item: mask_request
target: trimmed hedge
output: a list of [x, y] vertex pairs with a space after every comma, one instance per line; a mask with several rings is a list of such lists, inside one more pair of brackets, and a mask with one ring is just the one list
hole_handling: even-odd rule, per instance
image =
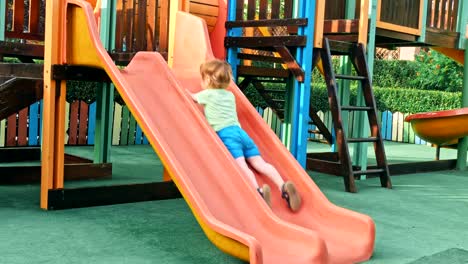
[[[456, 93], [436, 91], [428, 91], [412, 89], [398, 88], [386, 88], [374, 87], [374, 94], [378, 110], [383, 111], [388, 110], [392, 112], [413, 113], [434, 111], [461, 108], [461, 93]], [[311, 101], [317, 111], [328, 111], [329, 109], [326, 86], [315, 86], [312, 90], [312, 97]], [[353, 87], [351, 87], [350, 102], [351, 105], [356, 105], [357, 87]]]

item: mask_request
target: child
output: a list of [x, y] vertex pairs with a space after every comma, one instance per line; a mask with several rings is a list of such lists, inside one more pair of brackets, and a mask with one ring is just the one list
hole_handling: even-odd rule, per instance
[[290, 181], [285, 183], [276, 169], [270, 164], [263, 160], [257, 147], [253, 141], [241, 127], [237, 116], [235, 100], [234, 94], [226, 89], [229, 85], [232, 78], [232, 71], [230, 65], [226, 62], [217, 59], [203, 63], [200, 67], [203, 91], [195, 94], [190, 93], [194, 101], [204, 106], [205, 114], [207, 121], [217, 133], [249, 181], [257, 190], [269, 206], [271, 206], [271, 192], [270, 187], [266, 184], [260, 188], [253, 173], [248, 166], [249, 163], [255, 170], [271, 179], [279, 189], [283, 199], [285, 199], [292, 211], [297, 211], [301, 203], [301, 199], [294, 184]]

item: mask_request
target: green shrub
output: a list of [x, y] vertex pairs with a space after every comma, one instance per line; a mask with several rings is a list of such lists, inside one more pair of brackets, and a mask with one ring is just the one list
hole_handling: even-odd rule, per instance
[[453, 60], [440, 53], [431, 50], [429, 51], [423, 51], [418, 55], [416, 57], [415, 64], [417, 69], [415, 77], [412, 83], [414, 87], [427, 90], [436, 90], [452, 92], [462, 92], [463, 74], [463, 67]]
[[417, 70], [416, 63], [413, 61], [386, 60], [375, 60], [374, 64], [373, 81], [374, 86], [385, 87], [403, 87], [414, 88], [415, 86], [414, 80], [416, 75]]

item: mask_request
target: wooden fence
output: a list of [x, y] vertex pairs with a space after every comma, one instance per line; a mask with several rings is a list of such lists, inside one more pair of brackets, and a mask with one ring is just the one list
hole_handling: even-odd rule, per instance
[[[37, 102], [0, 122], [0, 147], [29, 146], [36, 146], [40, 145], [41, 139], [41, 129], [42, 111], [41, 102]], [[67, 145], [93, 145], [96, 121], [96, 103], [88, 104], [82, 101], [76, 101], [71, 103], [67, 103], [66, 110], [66, 122], [65, 141]], [[112, 132], [112, 145], [129, 145], [148, 144], [148, 141], [141, 129], [127, 107], [119, 104], [115, 102], [114, 109], [114, 114]], [[398, 113], [392, 113], [387, 111], [379, 114], [379, 118], [382, 126], [382, 135], [385, 140], [417, 144], [426, 144], [426, 142], [417, 137], [409, 124], [404, 122], [404, 118], [409, 114]], [[278, 136], [282, 137], [282, 123], [271, 108], [262, 109], [257, 107], [258, 112]], [[319, 112], [318, 114], [328, 128], [332, 128], [331, 112]], [[351, 112], [349, 116], [348, 125], [349, 133], [353, 133], [353, 120], [354, 116]], [[310, 133], [309, 138], [322, 139], [322, 136]], [[310, 124], [309, 129], [314, 130], [314, 126]]]

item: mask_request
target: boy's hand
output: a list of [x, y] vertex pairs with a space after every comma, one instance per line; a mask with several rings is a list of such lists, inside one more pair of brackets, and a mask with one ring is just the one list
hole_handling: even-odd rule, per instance
[[186, 90], [186, 91], [191, 97], [193, 101], [197, 102], [197, 100], [195, 94], [191, 92], [187, 89]]

